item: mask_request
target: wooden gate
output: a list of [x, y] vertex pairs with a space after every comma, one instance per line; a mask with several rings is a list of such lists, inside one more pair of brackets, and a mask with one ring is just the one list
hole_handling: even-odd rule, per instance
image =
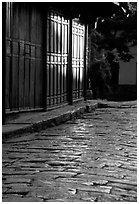
[[[65, 19], [62, 15], [54, 11], [49, 11], [47, 18], [47, 106], [49, 107], [57, 105], [61, 103], [67, 102], [68, 98], [68, 94], [69, 92], [68, 87], [69, 87], [67, 83], [71, 83], [68, 80], [68, 66], [69, 44], [69, 20]], [[73, 99], [77, 99], [82, 98], [83, 94], [83, 78], [84, 56], [84, 33], [85, 27], [76, 20], [74, 20], [72, 26], [72, 59], [73, 93]]]
[[5, 104], [6, 112], [18, 110], [22, 110], [42, 108], [42, 53], [42, 21], [40, 12], [37, 7], [37, 6], [24, 3], [6, 3], [6, 91]]
[[51, 10], [49, 12], [48, 10], [47, 21], [47, 106], [50, 107], [57, 105], [61, 103], [67, 102], [67, 78], [68, 58], [68, 20], [66, 19], [61, 15]]
[[72, 57], [73, 81], [73, 99], [77, 99], [83, 97], [83, 77], [84, 59], [84, 44], [85, 30], [85, 26], [79, 23], [78, 20], [73, 20], [72, 37]]
[[[72, 94], [72, 99], [80, 99], [83, 95], [83, 79], [84, 57], [84, 25], [82, 25], [76, 20], [72, 20], [72, 26], [70, 24], [71, 21], [56, 11], [46, 9], [46, 13], [44, 8], [35, 3], [6, 3], [6, 83], [5, 106], [6, 112], [34, 110], [40, 109], [51, 108], [66, 103], [71, 103], [69, 98]], [[72, 28], [72, 36], [70, 32], [71, 26]], [[69, 76], [73, 77], [71, 81]], [[72, 86], [68, 84], [73, 82]], [[70, 57], [70, 63], [68, 62]]]

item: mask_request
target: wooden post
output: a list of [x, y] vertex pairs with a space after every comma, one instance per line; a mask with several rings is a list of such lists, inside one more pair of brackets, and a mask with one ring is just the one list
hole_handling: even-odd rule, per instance
[[2, 125], [6, 124], [5, 123], [5, 96], [6, 92], [5, 88], [6, 88], [5, 84], [6, 70], [6, 2], [2, 2]]
[[85, 30], [84, 45], [84, 100], [86, 101], [87, 100], [86, 96], [87, 86], [87, 73], [86, 58], [87, 54], [86, 50], [87, 46], [87, 24], [85, 24]]
[[70, 19], [69, 22], [69, 49], [68, 64], [68, 92], [69, 96], [68, 97], [69, 105], [72, 105], [73, 103], [73, 80], [72, 65], [72, 19]]
[[47, 55], [46, 57], [47, 52], [46, 48], [47, 38], [46, 34], [47, 32], [46, 33], [47, 25], [47, 12], [45, 8], [42, 8], [43, 12], [42, 10], [42, 58], [43, 74], [43, 95], [42, 93], [43, 101], [43, 110], [46, 111], [47, 109], [47, 99], [46, 101], [47, 93], [47, 83], [46, 72], [47, 66], [46, 68], [47, 64], [46, 66]]

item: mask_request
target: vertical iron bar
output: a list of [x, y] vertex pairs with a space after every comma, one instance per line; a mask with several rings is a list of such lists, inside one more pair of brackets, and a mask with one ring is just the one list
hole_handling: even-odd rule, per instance
[[46, 79], [47, 81], [46, 76], [46, 63], [47, 57], [46, 55], [47, 51], [46, 47], [47, 39], [48, 36], [47, 35], [46, 28], [47, 30], [47, 13], [46, 9], [43, 8], [42, 17], [42, 25], [43, 23], [42, 28], [42, 57], [43, 73], [43, 88], [42, 86], [43, 90], [42, 88], [43, 92], [42, 94], [43, 100], [42, 98], [43, 102], [43, 108], [45, 112], [47, 109], [47, 99], [46, 101], [47, 93], [47, 83]]
[[68, 76], [69, 74], [68, 80], [69, 78], [68, 83], [68, 88], [69, 98], [68, 96], [69, 105], [72, 105], [73, 103], [73, 80], [72, 65], [72, 19], [70, 19], [69, 22], [69, 49], [68, 64]]
[[84, 100], [86, 101], [87, 100], [86, 96], [87, 86], [87, 71], [86, 60], [86, 56], [87, 52], [86, 51], [87, 37], [87, 24], [85, 24], [85, 30], [84, 43]]
[[2, 123], [4, 126], [5, 122], [5, 96], [6, 92], [5, 87], [6, 89], [5, 83], [6, 79], [5, 81], [6, 73], [6, 2], [2, 2], [2, 41], [3, 39], [2, 43], [3, 41], [2, 46]]

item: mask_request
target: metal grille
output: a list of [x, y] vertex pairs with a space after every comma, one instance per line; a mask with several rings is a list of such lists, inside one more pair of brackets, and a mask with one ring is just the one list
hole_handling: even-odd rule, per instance
[[61, 16], [57, 13], [53, 11], [49, 11], [48, 13], [47, 20], [47, 106], [49, 107], [54, 106], [61, 103], [67, 102], [67, 79], [68, 59], [68, 20]]

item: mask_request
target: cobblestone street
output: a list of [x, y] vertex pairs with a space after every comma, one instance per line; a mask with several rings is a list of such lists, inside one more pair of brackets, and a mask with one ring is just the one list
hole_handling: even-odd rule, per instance
[[3, 201], [10, 202], [40, 202], [44, 201], [49, 202], [94, 202], [137, 202], [137, 111], [136, 107], [128, 107], [124, 107], [106, 108], [97, 108], [95, 111], [81, 115], [81, 117], [75, 120], [69, 121], [63, 124], [49, 128], [40, 132], [10, 138], [3, 143]]

